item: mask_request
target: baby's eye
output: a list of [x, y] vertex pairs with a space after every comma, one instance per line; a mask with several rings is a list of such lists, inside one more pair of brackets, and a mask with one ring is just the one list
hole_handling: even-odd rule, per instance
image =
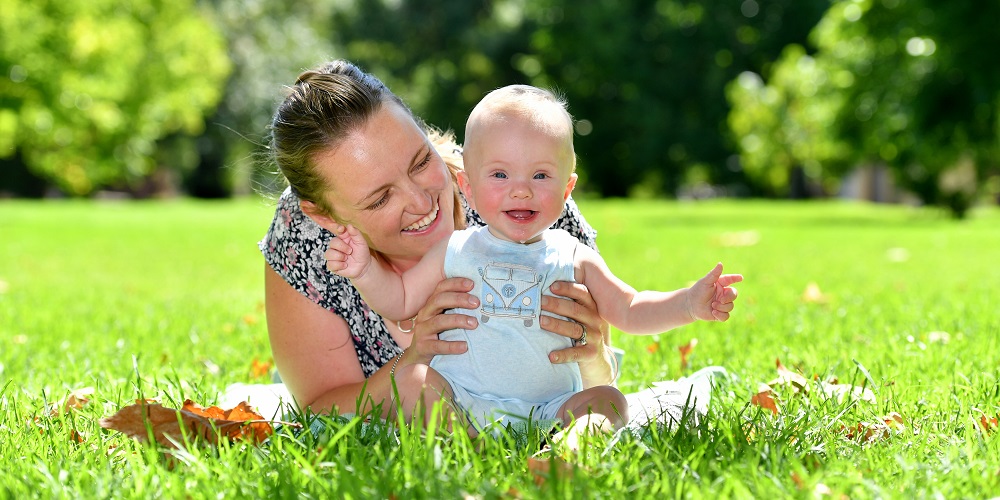
[[538, 180], [549, 178], [548, 174], [547, 174], [543, 172], [539, 172], [534, 175], [533, 179]]
[[507, 177], [506, 173], [502, 172], [495, 172], [491, 174], [492, 177], [500, 179], [506, 179]]

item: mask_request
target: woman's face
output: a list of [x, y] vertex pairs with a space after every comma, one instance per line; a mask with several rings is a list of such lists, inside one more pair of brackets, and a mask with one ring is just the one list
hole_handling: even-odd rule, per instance
[[314, 162], [329, 187], [325, 200], [343, 224], [352, 224], [364, 234], [371, 248], [379, 251], [397, 265], [418, 260], [436, 243], [449, 236], [455, 230], [453, 180], [446, 165], [407, 111], [394, 103], [386, 103], [363, 126], [353, 131], [336, 147], [321, 152], [314, 157]]

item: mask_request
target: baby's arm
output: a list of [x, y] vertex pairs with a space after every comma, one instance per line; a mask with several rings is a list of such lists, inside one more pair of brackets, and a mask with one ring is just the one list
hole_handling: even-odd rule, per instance
[[655, 334], [702, 319], [724, 321], [728, 319], [736, 296], [736, 290], [728, 286], [742, 280], [742, 275], [723, 275], [721, 263], [691, 287], [668, 292], [656, 291], [638, 291], [614, 275], [597, 252], [583, 245], [579, 245], [576, 255], [576, 278], [590, 290], [602, 317], [615, 327], [632, 334]]
[[438, 283], [443, 279], [443, 261], [448, 239], [444, 240], [434, 247], [414, 266], [401, 275], [391, 268], [386, 261], [373, 257], [363, 236], [352, 226], [348, 226], [331, 241], [325, 256], [330, 271], [350, 279], [353, 285], [361, 294], [366, 303], [376, 312], [388, 320], [399, 321], [414, 317], [429, 297]]

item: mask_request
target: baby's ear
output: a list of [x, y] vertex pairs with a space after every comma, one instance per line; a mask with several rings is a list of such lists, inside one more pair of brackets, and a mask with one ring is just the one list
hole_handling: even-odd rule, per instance
[[566, 188], [564, 194], [564, 201], [568, 200], [568, 199], [572, 192], [578, 179], [577, 173], [572, 173], [567, 183]]
[[461, 170], [457, 172], [457, 179], [459, 187], [464, 195], [465, 198], [471, 209], [476, 210], [475, 201], [472, 194], [472, 190], [467, 171]]
[[319, 225], [325, 229], [337, 235], [336, 229], [343, 226], [330, 216], [325, 214], [315, 203], [304, 200], [300, 200], [300, 205], [302, 212]]

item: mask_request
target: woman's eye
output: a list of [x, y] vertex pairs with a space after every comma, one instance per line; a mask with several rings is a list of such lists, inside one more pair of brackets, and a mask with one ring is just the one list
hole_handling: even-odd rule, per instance
[[425, 168], [429, 163], [431, 159], [431, 154], [432, 153], [428, 152], [423, 159], [419, 162], [413, 167], [413, 171], [419, 171]]
[[380, 208], [386, 204], [389, 198], [389, 194], [385, 193], [377, 200], [368, 207], [369, 210], [374, 210]]

